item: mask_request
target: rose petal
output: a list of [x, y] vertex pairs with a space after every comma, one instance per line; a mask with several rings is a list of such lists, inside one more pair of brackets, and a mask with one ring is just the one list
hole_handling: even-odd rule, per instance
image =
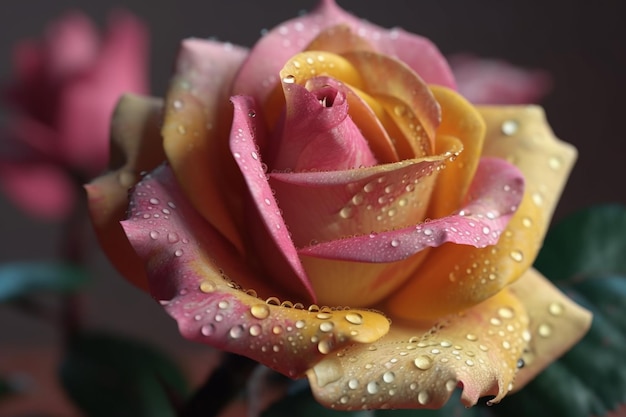
[[529, 345], [523, 356], [524, 366], [518, 373], [515, 380], [515, 390], [519, 390], [550, 364], [568, 350], [585, 335], [591, 324], [592, 316], [590, 312], [575, 303], [561, 292], [537, 271], [531, 268], [517, 281], [510, 286], [512, 293], [516, 295], [526, 307], [530, 320], [529, 333], [531, 337]]
[[67, 78], [75, 76], [93, 65], [98, 54], [99, 42], [98, 33], [94, 25], [88, 17], [79, 11], [73, 11], [55, 21], [47, 28], [45, 39], [46, 62], [50, 77], [57, 83]]
[[[235, 72], [247, 54], [247, 50], [231, 45], [197, 39], [188, 39], [183, 42], [177, 60], [175, 72], [167, 95], [163, 129], [164, 147], [169, 161], [181, 185], [195, 208], [225, 236], [242, 251], [243, 245], [238, 225], [234, 219], [242, 218], [240, 197], [244, 192], [244, 185], [228, 149], [228, 144], [224, 139], [228, 134], [232, 112], [229, 102], [232, 81]], [[228, 182], [222, 180], [229, 177]]]
[[97, 175], [105, 168], [108, 158], [109, 122], [118, 99], [123, 93], [133, 93], [142, 94], [148, 91], [147, 68], [148, 34], [145, 25], [129, 13], [118, 12], [110, 20], [107, 34], [97, 60], [91, 69], [79, 77], [72, 78], [63, 88], [56, 104], [58, 113], [56, 125], [58, 129], [60, 142], [58, 146], [62, 149], [64, 158], [73, 166], [83, 170], [90, 175]]
[[181, 332], [187, 338], [249, 357], [291, 377], [298, 376], [328, 354], [346, 345], [373, 342], [386, 333], [389, 327], [388, 319], [375, 312], [352, 310], [332, 310], [313, 306], [308, 310], [293, 307], [291, 303], [281, 303], [273, 296], [265, 302], [253, 295], [251, 290], [243, 291], [239, 285], [253, 285], [259, 293], [266, 294], [270, 291], [253, 271], [249, 270], [235, 248], [196, 212], [183, 195], [170, 169], [164, 165], [145, 177], [136, 187], [132, 196], [129, 219], [122, 224], [134, 248], [146, 263], [151, 293], [177, 321]]
[[535, 103], [542, 99], [550, 90], [551, 80], [547, 72], [539, 70], [528, 70], [514, 66], [502, 60], [478, 58], [467, 54], [459, 54], [448, 58], [458, 85], [459, 93], [475, 104], [518, 104]]
[[486, 127], [482, 117], [474, 107], [456, 92], [442, 87], [430, 86], [435, 98], [441, 107], [442, 115], [442, 120], [437, 130], [436, 153], [442, 153], [441, 147], [445, 142], [443, 136], [449, 136], [460, 139], [463, 144], [463, 151], [455, 157], [455, 162], [447, 164], [447, 168], [439, 173], [428, 210], [427, 217], [434, 219], [446, 216], [460, 208], [469, 188], [480, 160], [480, 156], [482, 152]]
[[[258, 210], [257, 214], [265, 226], [275, 247], [268, 246], [268, 242], [262, 241], [255, 249], [264, 255], [261, 260], [273, 270], [280, 272], [273, 276], [280, 285], [293, 291], [298, 294], [307, 296], [314, 300], [315, 296], [309, 280], [303, 268], [274, 195], [267, 180], [265, 173], [267, 169], [257, 152], [257, 145], [256, 141], [262, 129], [261, 120], [251, 116], [256, 114], [256, 106], [252, 97], [237, 96], [231, 98], [234, 108], [230, 145], [232, 153], [245, 181], [254, 205]], [[278, 263], [288, 263], [289, 270], [285, 271]], [[252, 237], [260, 236], [253, 232]]]
[[496, 396], [489, 403], [499, 402], [507, 393], [515, 375], [517, 362], [527, 344], [524, 336], [528, 331], [528, 319], [524, 306], [506, 290], [463, 313], [442, 318], [431, 327], [394, 322], [388, 335], [369, 345], [348, 347], [335, 357], [325, 359], [307, 373], [316, 399], [328, 407], [347, 410], [360, 409], [364, 404], [369, 408], [437, 408], [443, 405], [457, 386], [464, 388], [461, 399], [465, 406], [474, 405], [480, 397], [490, 395]]
[[457, 213], [418, 225], [381, 233], [335, 240], [303, 248], [299, 252], [303, 255], [325, 258], [365, 262], [393, 262], [405, 259], [428, 247], [437, 247], [449, 242], [477, 247], [483, 247], [496, 244], [500, 235], [504, 230], [509, 220], [515, 211], [523, 195], [523, 178], [520, 172], [513, 166], [500, 159], [486, 158], [481, 161], [468, 194], [467, 201], [461, 210]]
[[160, 164], [165, 157], [159, 133], [163, 103], [161, 99], [143, 97], [131, 95], [126, 95], [119, 101], [112, 120], [111, 129], [112, 144], [111, 159], [111, 172], [96, 179], [85, 187], [87, 191], [90, 216], [100, 243], [112, 263], [123, 276], [140, 288], [147, 289], [147, 283], [143, 263], [132, 249], [119, 223], [124, 218], [128, 204], [128, 190], [139, 180], [141, 172], [151, 170]]
[[[413, 280], [389, 299], [388, 307], [395, 316], [429, 318], [435, 318], [473, 305], [491, 296], [519, 277], [531, 266], [541, 245], [550, 218], [576, 155], [575, 148], [556, 139], [547, 124], [541, 108], [531, 107], [515, 107], [481, 108], [480, 111], [486, 121], [487, 129], [483, 155], [506, 158], [522, 171], [525, 181], [524, 198], [496, 246], [483, 248], [458, 245], [446, 245], [433, 249]], [[433, 296], [433, 294], [445, 294], [445, 299]]]
[[395, 57], [405, 62], [427, 82], [454, 88], [454, 80], [446, 61], [436, 47], [428, 39], [397, 29], [387, 30], [357, 18], [338, 7], [334, 1], [325, 0], [318, 7], [305, 15], [285, 22], [272, 30], [258, 41], [237, 76], [234, 88], [235, 94], [245, 94], [254, 96], [261, 104], [278, 82], [276, 75], [287, 60], [298, 52], [302, 50], [325, 28], [341, 25], [346, 25], [381, 52]]
[[[396, 139], [396, 147], [402, 159], [432, 155], [434, 150], [435, 131], [440, 122], [440, 108], [432, 93], [426, 84], [412, 69], [402, 62], [384, 55], [365, 51], [354, 51], [343, 55], [357, 70], [363, 82], [363, 90], [380, 103], [397, 127], [394, 129], [385, 119], [381, 120], [392, 137]], [[400, 134], [394, 134], [397, 129]]]
[[286, 100], [286, 109], [284, 123], [279, 129], [280, 139], [275, 141], [278, 153], [272, 164], [272, 169], [281, 170], [305, 171], [312, 170], [330, 171], [372, 166], [377, 162], [360, 130], [348, 115], [348, 105], [345, 87], [322, 84], [316, 78], [307, 83], [306, 88], [296, 84], [282, 81]]
[[4, 191], [18, 206], [34, 216], [52, 220], [62, 219], [71, 214], [75, 201], [75, 189], [72, 181], [63, 170], [52, 164], [46, 164], [38, 161], [34, 162], [26, 161], [0, 161], [0, 182]]

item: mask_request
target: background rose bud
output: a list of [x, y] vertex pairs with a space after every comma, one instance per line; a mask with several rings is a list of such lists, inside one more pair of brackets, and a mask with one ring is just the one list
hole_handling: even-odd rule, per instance
[[74, 205], [74, 194], [78, 185], [98, 174], [105, 168], [108, 158], [109, 120], [116, 102], [121, 94], [126, 92], [145, 93], [148, 89], [147, 61], [148, 37], [144, 24], [126, 11], [117, 11], [111, 15], [106, 32], [101, 38], [92, 22], [82, 13], [74, 11], [51, 23], [40, 40], [24, 40], [15, 45], [13, 60], [15, 78], [5, 87], [4, 100], [14, 111], [6, 129], [2, 134], [2, 143], [0, 158], [0, 179], [6, 193], [20, 206], [34, 215], [50, 218], [64, 217]]
[[[121, 153], [113, 172], [88, 185], [93, 221], [112, 260], [128, 278], [151, 293], [177, 321], [183, 336], [253, 358], [291, 377], [308, 376], [315, 395], [322, 403], [335, 408], [440, 407], [459, 384], [463, 386], [463, 403], [473, 405], [480, 396], [493, 395], [496, 403], [512, 388], [514, 378], [525, 382], [584, 334], [590, 316], [551, 287], [531, 266], [576, 152], [573, 148], [555, 139], [538, 107], [475, 108], [454, 91], [455, 84], [445, 60], [428, 40], [396, 29], [388, 31], [354, 18], [326, 0], [316, 10], [271, 30], [251, 51], [228, 44], [189, 39], [183, 43], [165, 103], [129, 96], [120, 103], [113, 119], [113, 138]], [[539, 341], [530, 334], [551, 302], [566, 306], [558, 337]], [[125, 191], [151, 169], [135, 186], [128, 206]], [[163, 108], [162, 138], [154, 132]], [[116, 226], [127, 207], [128, 219]], [[558, 155], [558, 166], [545, 161]], [[528, 365], [517, 371], [520, 358]], [[164, 155], [169, 163], [156, 167]], [[539, 361], [532, 355], [544, 351]]]

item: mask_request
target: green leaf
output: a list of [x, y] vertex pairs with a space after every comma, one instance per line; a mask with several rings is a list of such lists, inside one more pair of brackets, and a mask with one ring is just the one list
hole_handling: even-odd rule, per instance
[[563, 416], [574, 417], [603, 416], [626, 403], [626, 286], [626, 208], [619, 206], [604, 206], [585, 210], [566, 219], [549, 232], [543, 248], [537, 260], [536, 267], [546, 276], [556, 282], [560, 289], [593, 313], [594, 317], [591, 328], [583, 340], [518, 393], [504, 399], [496, 414], [506, 416]]
[[74, 291], [80, 288], [88, 281], [88, 277], [83, 269], [75, 266], [56, 262], [23, 262], [6, 264], [0, 266], [0, 302], [6, 301], [34, 293], [48, 291], [65, 293]]
[[550, 230], [545, 240], [544, 245], [535, 262], [535, 267], [551, 280], [557, 283], [561, 280], [573, 279], [577, 276], [594, 274], [598, 275], [615, 274], [626, 275], [626, 208], [619, 205], [595, 206], [579, 212], [565, 219]]
[[70, 398], [90, 417], [128, 416], [139, 417], [175, 417], [177, 408], [187, 396], [188, 390], [184, 377], [177, 367], [166, 356], [146, 345], [138, 342], [104, 334], [87, 333], [78, 335], [71, 340], [60, 370], [61, 381]]

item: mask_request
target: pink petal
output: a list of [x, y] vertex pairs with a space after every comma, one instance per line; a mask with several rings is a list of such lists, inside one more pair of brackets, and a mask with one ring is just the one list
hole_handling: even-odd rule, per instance
[[270, 185], [275, 192], [294, 241], [298, 247], [308, 246], [312, 242], [324, 242], [349, 236], [381, 231], [414, 224], [423, 221], [438, 168], [444, 163], [445, 157], [434, 157], [427, 160], [411, 160], [360, 169], [324, 172], [288, 173], [270, 173]]
[[147, 68], [148, 36], [145, 25], [129, 14], [120, 12], [111, 18], [107, 35], [103, 47], [93, 68], [82, 77], [71, 80], [61, 92], [58, 105], [58, 128], [61, 140], [60, 145], [69, 163], [82, 169], [93, 175], [104, 169], [108, 160], [109, 121], [116, 103], [122, 94], [130, 92], [143, 93], [147, 91]]
[[337, 312], [288, 308], [293, 305], [281, 306], [274, 296], [264, 302], [239, 286], [253, 290], [266, 297], [269, 293], [281, 288], [268, 289], [262, 276], [246, 267], [246, 262], [237, 252], [212, 226], [199, 216], [182, 193], [169, 167], [161, 166], [145, 177], [136, 187], [131, 197], [130, 217], [122, 224], [133, 247], [145, 263], [152, 295], [178, 323], [181, 334], [189, 339], [249, 357], [291, 377], [299, 376], [329, 353], [353, 343], [370, 343], [385, 334], [389, 328], [388, 320], [380, 314], [367, 311], [341, 310]]
[[446, 61], [433, 43], [427, 39], [398, 29], [387, 30], [357, 18], [338, 7], [333, 0], [323, 0], [318, 7], [305, 15], [285, 22], [272, 30], [255, 45], [248, 59], [241, 69], [236, 79], [234, 91], [238, 94], [252, 95], [262, 103], [278, 82], [277, 75], [287, 60], [296, 53], [303, 50], [323, 29], [340, 24], [345, 24], [373, 45], [378, 51], [398, 58], [406, 63], [428, 83], [438, 84], [454, 88], [454, 79]]
[[[260, 242], [259, 251], [265, 255], [268, 251], [268, 244], [272, 242], [276, 245], [277, 251], [269, 250], [270, 260], [263, 256], [265, 262], [271, 268], [281, 268], [276, 263], [281, 261], [274, 256], [280, 254], [288, 264], [290, 274], [285, 274], [279, 269], [280, 273], [273, 273], [274, 278], [287, 288], [302, 287], [311, 298], [315, 298], [311, 284], [301, 263], [274, 195], [267, 180], [265, 172], [268, 168], [261, 162], [261, 158], [257, 151], [257, 138], [262, 130], [262, 122], [259, 117], [254, 117], [257, 112], [253, 97], [237, 96], [230, 99], [234, 106], [234, 111], [232, 129], [230, 140], [230, 147], [236, 162], [244, 177], [254, 204], [271, 238], [270, 242]], [[252, 237], [259, 237], [258, 233], [251, 232]]]
[[308, 247], [300, 250], [300, 254], [325, 258], [366, 262], [392, 262], [405, 259], [428, 247], [436, 247], [448, 242], [479, 247], [496, 244], [500, 235], [517, 208], [523, 195], [523, 176], [514, 166], [503, 160], [492, 158], [482, 158], [469, 191], [466, 204], [460, 211], [449, 216], [414, 226], [376, 234], [365, 235], [352, 238], [337, 240]]
[[462, 54], [450, 57], [450, 63], [458, 84], [459, 92], [470, 101], [475, 104], [520, 104], [535, 103], [541, 100], [549, 91], [551, 87], [551, 78], [547, 72], [540, 70], [529, 70], [514, 66], [502, 60], [476, 58], [470, 55]]
[[96, 28], [89, 18], [79, 11], [74, 11], [55, 21], [47, 29], [45, 39], [45, 51], [48, 76], [57, 82], [76, 75], [90, 68], [94, 64], [98, 54], [99, 40]]
[[20, 207], [33, 216], [51, 220], [66, 218], [71, 212], [75, 203], [75, 189], [72, 181], [58, 166], [36, 162], [8, 162], [0, 161], [0, 183], [6, 194]]
[[271, 164], [271, 169], [296, 171], [319, 170], [342, 170], [375, 165], [377, 162], [360, 130], [348, 115], [348, 104], [344, 85], [326, 77], [321, 77], [309, 81], [305, 87], [300, 85], [283, 81], [283, 87], [286, 100], [286, 110], [284, 123], [279, 130], [280, 137], [272, 141], [279, 151], [277, 157]]

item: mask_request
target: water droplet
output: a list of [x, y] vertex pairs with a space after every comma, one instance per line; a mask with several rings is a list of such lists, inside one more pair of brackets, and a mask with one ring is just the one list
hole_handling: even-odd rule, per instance
[[509, 307], [503, 307], [498, 310], [498, 315], [502, 318], [506, 319], [510, 319], [514, 317], [514, 310]]
[[159, 204], [160, 201], [156, 198], [152, 198], [149, 200], [150, 204], [155, 205]]
[[513, 120], [508, 120], [502, 123], [501, 130], [504, 135], [510, 136], [516, 133], [518, 129], [519, 126], [517, 121]]
[[249, 117], [254, 118], [256, 115], [255, 111], [253, 110], [249, 110], [248, 115]]
[[433, 234], [433, 230], [429, 228], [425, 228], [423, 231], [424, 235], [429, 236], [431, 236]]
[[349, 401], [349, 397], [347, 396], [344, 396], [340, 397], [339, 401], [341, 404], [345, 404]]
[[452, 379], [451, 379], [447, 381], [446, 380], [445, 386], [446, 390], [450, 392], [454, 390], [456, 387], [457, 383], [458, 382]]
[[216, 288], [215, 284], [211, 281], [203, 281], [200, 285], [200, 291], [204, 293], [209, 293], [215, 290]]
[[186, 134], [187, 130], [186, 130], [185, 126], [181, 125], [178, 125], [177, 128], [178, 133], [182, 135]]
[[355, 325], [359, 325], [363, 323], [363, 317], [361, 314], [352, 312], [346, 314], [345, 319], [350, 323]]
[[274, 327], [273, 325], [272, 332], [275, 336], [276, 335], [282, 334], [283, 330], [282, 326], [278, 325], [275, 325]]
[[340, 210], [339, 214], [341, 218], [346, 219], [352, 217], [353, 213], [353, 208], [350, 206], [345, 206]]
[[422, 405], [426, 405], [429, 402], [430, 398], [430, 397], [427, 391], [420, 391], [417, 398], [419, 403]]
[[250, 309], [250, 312], [252, 316], [258, 319], [264, 319], [268, 317], [270, 313], [270, 311], [269, 307], [265, 304], [255, 304], [257, 305], [253, 305]]
[[395, 112], [396, 116], [401, 117], [405, 115], [406, 113], [406, 107], [403, 105], [396, 105], [394, 108], [394, 114]]
[[323, 340], [318, 343], [318, 351], [323, 354], [328, 354], [332, 349], [332, 342], [328, 340]]
[[171, 233], [169, 233], [167, 237], [169, 243], [175, 243], [179, 241], [179, 237], [177, 233], [173, 232]]
[[467, 366], [473, 366], [474, 364], [474, 363], [471, 359], [467, 359], [465, 362]]
[[532, 200], [535, 204], [535, 205], [539, 206], [543, 205], [544, 199], [542, 195], [540, 193], [536, 192], [532, 194]]
[[175, 251], [174, 254], [177, 257], [179, 257], [183, 255], [183, 250], [181, 249], [179, 249]]
[[395, 378], [395, 374], [393, 372], [389, 371], [382, 375], [384, 376], [382, 377], [384, 382], [389, 383], [393, 382]]
[[523, 253], [519, 250], [513, 250], [510, 252], [510, 256], [514, 261], [518, 262], [522, 262], [523, 258]]
[[558, 302], [554, 302], [549, 305], [548, 309], [550, 314], [554, 316], [558, 316], [562, 315], [564, 311], [564, 307], [562, 303]]
[[358, 388], [359, 384], [359, 381], [356, 379], [350, 379], [348, 382], [348, 387], [353, 390]]
[[296, 82], [296, 80], [295, 76], [291, 75], [287, 75], [281, 80], [285, 83], [288, 84], [292, 84]]
[[478, 339], [477, 336], [471, 333], [467, 333], [469, 334], [466, 334], [466, 339], [470, 341], [476, 341]]
[[244, 332], [244, 329], [242, 325], [237, 325], [233, 327], [232, 327], [229, 332], [229, 336], [234, 339], [237, 339], [243, 336]]
[[158, 238], [159, 234], [159, 232], [157, 231], [151, 231], [149, 234], [150, 238], [154, 240], [156, 240]]
[[251, 336], [256, 336], [260, 335], [262, 331], [262, 327], [261, 326], [257, 324], [253, 324], [249, 329], [249, 332]]
[[359, 193], [360, 194], [355, 194], [352, 198], [352, 200], [351, 200], [354, 205], [359, 205], [363, 203], [364, 199], [363, 195]]
[[230, 305], [228, 301], [224, 300], [222, 300], [218, 302], [218, 308], [223, 309], [227, 309], [229, 306]]
[[321, 331], [327, 333], [332, 331], [334, 326], [334, 323], [332, 322], [322, 322], [319, 327]]
[[200, 330], [201, 330], [201, 334], [205, 336], [208, 336], [212, 335], [215, 331], [215, 326], [211, 323], [212, 324], [207, 324], [202, 326]]
[[400, 241], [396, 239], [393, 239], [390, 243], [391, 246], [395, 248], [399, 246], [400, 245]]
[[562, 164], [561, 160], [560, 158], [556, 156], [553, 156], [549, 158], [548, 163], [550, 168], [556, 171], [557, 170], [561, 168]]
[[379, 383], [375, 381], [372, 381], [367, 384], [367, 392], [370, 394], [375, 394], [379, 392], [380, 387]]
[[524, 217], [522, 220], [522, 225], [527, 228], [529, 228], [531, 227], [533, 223], [531, 218], [527, 217]]
[[431, 368], [433, 364], [433, 360], [430, 356], [422, 355], [415, 358], [414, 363], [417, 368], [423, 370], [427, 370]]
[[546, 338], [552, 335], [552, 328], [549, 324], [543, 323], [545, 324], [541, 324], [538, 328], [538, 334], [542, 337]]

